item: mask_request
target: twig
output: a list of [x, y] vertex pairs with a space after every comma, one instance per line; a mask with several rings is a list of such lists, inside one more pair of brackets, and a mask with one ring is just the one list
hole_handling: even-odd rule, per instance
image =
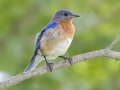
[[110, 49], [108, 50], [112, 49], [112, 46], [113, 48], [120, 39], [120, 35], [116, 37], [116, 39], [105, 49]]

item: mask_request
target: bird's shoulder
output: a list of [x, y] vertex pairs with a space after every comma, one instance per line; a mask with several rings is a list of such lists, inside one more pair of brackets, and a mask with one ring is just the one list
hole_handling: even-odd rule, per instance
[[38, 43], [44, 35], [46, 31], [47, 32], [49, 30], [53, 30], [58, 26], [58, 22], [56, 21], [52, 21], [48, 23], [41, 31], [42, 32], [39, 32], [36, 36], [35, 44], [36, 43]]
[[56, 21], [51, 21], [42, 29], [41, 33], [45, 31], [46, 30], [53, 29], [57, 27], [58, 26], [58, 22]]

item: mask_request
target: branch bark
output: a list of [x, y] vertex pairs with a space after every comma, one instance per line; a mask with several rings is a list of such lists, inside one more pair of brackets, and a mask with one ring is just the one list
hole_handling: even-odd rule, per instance
[[[90, 60], [95, 58], [104, 57], [112, 58], [118, 60], [120, 59], [120, 52], [113, 51], [111, 50], [114, 45], [115, 47], [115, 45], [120, 39], [120, 35], [118, 36], [117, 36], [115, 40], [105, 49], [95, 51], [86, 53], [85, 54], [81, 54], [77, 56], [72, 57], [73, 64], [87, 60]], [[35, 76], [43, 74], [49, 72], [47, 69], [46, 65], [41, 67], [40, 67], [30, 71], [23, 73], [21, 73], [15, 76], [10, 78], [11, 79], [5, 80], [7, 81], [0, 82], [0, 90], [7, 87], [14, 85], [22, 81]], [[70, 65], [69, 62], [65, 62], [63, 59], [62, 61], [54, 63], [53, 68], [53, 70], [59, 69]]]

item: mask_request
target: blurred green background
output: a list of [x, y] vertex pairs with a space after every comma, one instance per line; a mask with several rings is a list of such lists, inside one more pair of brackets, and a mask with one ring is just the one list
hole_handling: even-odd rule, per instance
[[[49, 22], [51, 18], [57, 10], [63, 9], [67, 9], [81, 16], [80, 18], [76, 18], [73, 22], [76, 28], [76, 32], [72, 43], [65, 55], [66, 56], [70, 57], [88, 52], [106, 48], [115, 38], [116, 36], [120, 34], [120, 0], [0, 0], [0, 71], [0, 75], [3, 75], [5, 77], [10, 77], [18, 74], [22, 72], [26, 67], [28, 65], [33, 54], [34, 46], [34, 41], [36, 33], [42, 30], [43, 27]], [[5, 89], [6, 90], [120, 90], [120, 61], [117, 62], [113, 59], [103, 57], [91, 60], [90, 60], [76, 64], [72, 66], [66, 67], [62, 69], [53, 71], [52, 73], [47, 73], [43, 75], [34, 77], [19, 83], [19, 84], [13, 86]], [[118, 42], [116, 46], [112, 49], [116, 51], [120, 51], [120, 42]], [[39, 66], [45, 65], [44, 60]], [[56, 62], [60, 60], [62, 59], [56, 59]]]

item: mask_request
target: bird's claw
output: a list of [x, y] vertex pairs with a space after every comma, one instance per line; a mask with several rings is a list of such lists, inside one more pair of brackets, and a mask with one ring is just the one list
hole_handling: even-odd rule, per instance
[[66, 63], [68, 61], [72, 66], [73, 62], [72, 58], [68, 58], [63, 56], [58, 56], [64, 59]]
[[47, 63], [47, 70], [50, 70], [52, 73], [54, 63]]

